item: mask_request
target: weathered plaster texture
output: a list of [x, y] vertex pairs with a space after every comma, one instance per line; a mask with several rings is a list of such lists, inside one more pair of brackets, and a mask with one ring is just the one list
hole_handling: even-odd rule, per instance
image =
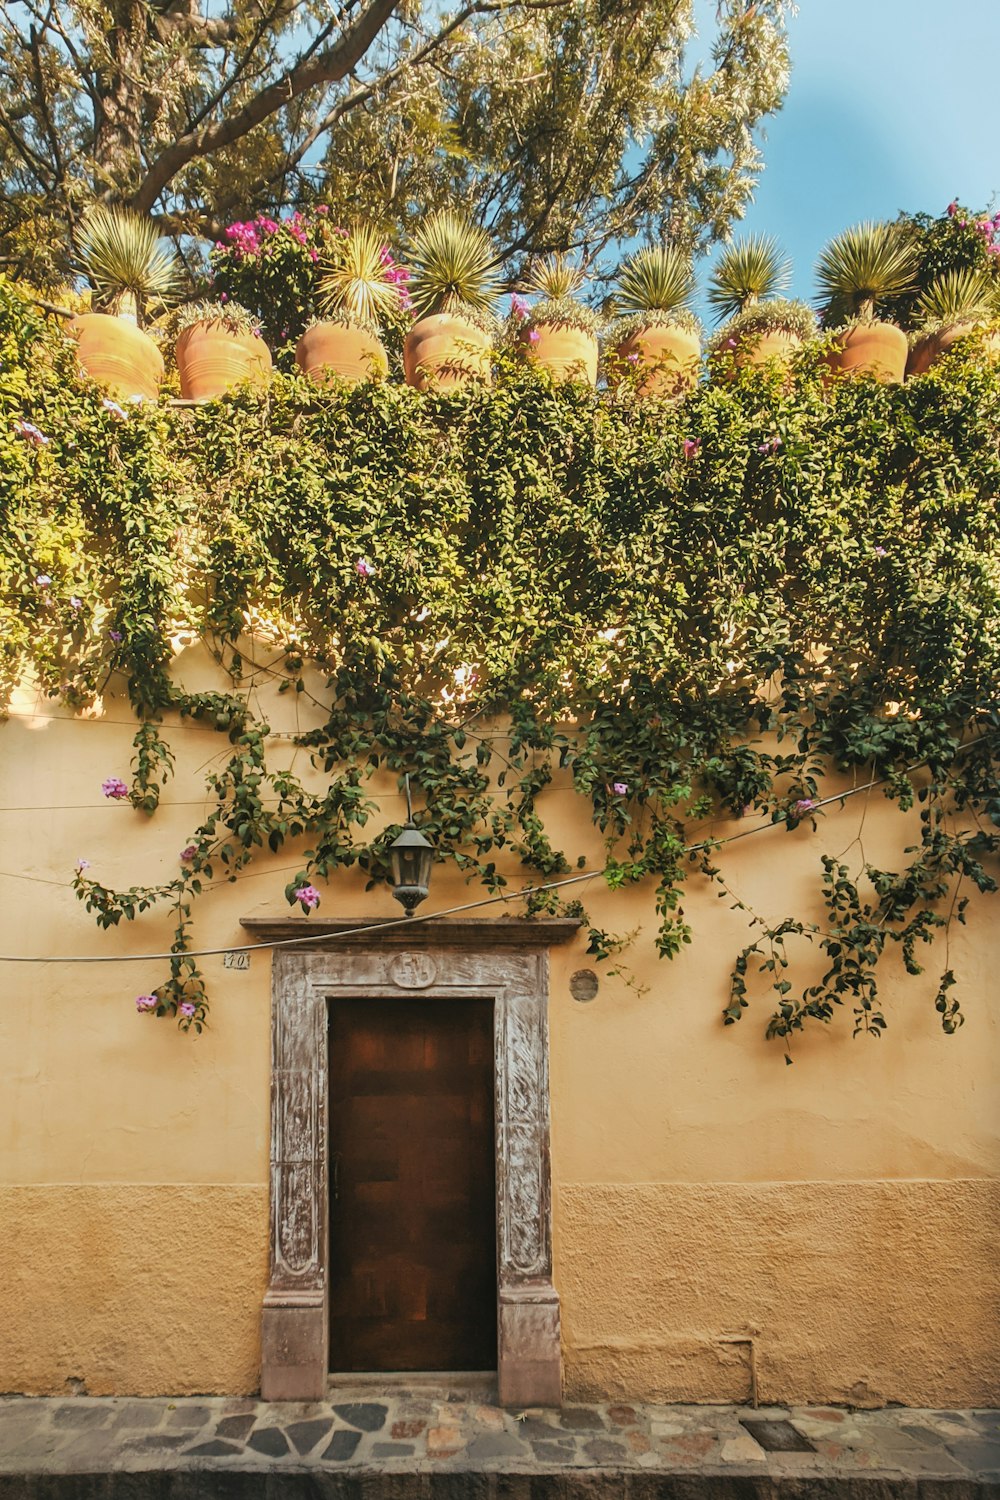
[[565, 1389], [571, 1400], [618, 1396], [663, 1401], [743, 1401], [749, 1397], [749, 1349], [724, 1339], [754, 1336], [762, 1402], [996, 1406], [1000, 1401], [1000, 1255], [995, 1228], [1000, 1220], [1000, 1183], [970, 1180], [846, 1183], [567, 1185], [557, 1195], [555, 1280], [562, 1299]]
[[0, 1188], [0, 1334], [2, 1390], [27, 1394], [63, 1394], [83, 1388], [88, 1394], [249, 1393], [259, 1388], [259, 1309], [267, 1275], [267, 1196], [265, 1186], [127, 1186], [120, 1184]]

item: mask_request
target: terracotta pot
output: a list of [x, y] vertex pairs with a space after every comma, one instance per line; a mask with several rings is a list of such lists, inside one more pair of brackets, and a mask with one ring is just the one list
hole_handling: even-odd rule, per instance
[[[910, 350], [906, 368], [906, 377], [924, 373], [929, 369], [950, 350], [956, 341], [974, 332], [979, 325], [973, 322], [961, 322], [942, 329], [919, 340]], [[982, 347], [988, 359], [995, 361], [1000, 360], [1000, 331], [992, 331], [984, 336]]]
[[323, 322], [314, 325], [303, 333], [296, 346], [295, 357], [299, 368], [318, 384], [329, 384], [337, 378], [355, 384], [370, 379], [384, 379], [388, 371], [388, 360], [384, 346], [374, 334], [366, 330], [336, 322]]
[[222, 395], [244, 381], [260, 386], [265, 385], [272, 368], [271, 354], [263, 340], [255, 335], [234, 332], [219, 321], [201, 321], [184, 329], [177, 340], [175, 351], [182, 398], [194, 400], [210, 400]]
[[618, 346], [617, 353], [620, 359], [635, 364], [640, 372], [646, 372], [637, 385], [638, 395], [662, 399], [677, 397], [693, 387], [697, 382], [700, 359], [700, 345], [697, 335], [677, 325], [653, 325], [641, 330]]
[[785, 361], [801, 346], [801, 339], [798, 333], [777, 329], [755, 334], [749, 334], [739, 340], [733, 357], [737, 366], [741, 367], [762, 365], [773, 359]]
[[563, 323], [537, 323], [533, 329], [538, 338], [532, 339], [527, 331], [519, 335], [518, 344], [520, 349], [529, 362], [548, 371], [556, 381], [585, 381], [591, 385], [596, 385], [598, 358], [598, 342], [596, 336], [580, 328]]
[[164, 360], [154, 341], [130, 320], [107, 314], [88, 313], [76, 316], [69, 322], [68, 331], [78, 342], [78, 358], [82, 370], [113, 396], [127, 400], [136, 397], [155, 401], [164, 372]]
[[895, 383], [903, 380], [907, 361], [908, 347], [905, 334], [893, 324], [878, 322], [855, 324], [839, 336], [838, 343], [827, 359], [832, 371], [845, 374], [856, 373], [870, 374], [883, 383]]
[[421, 390], [447, 388], [465, 385], [474, 380], [490, 382], [492, 344], [489, 335], [477, 326], [456, 315], [441, 313], [428, 315], [414, 323], [406, 337], [403, 350], [404, 373], [407, 383]]

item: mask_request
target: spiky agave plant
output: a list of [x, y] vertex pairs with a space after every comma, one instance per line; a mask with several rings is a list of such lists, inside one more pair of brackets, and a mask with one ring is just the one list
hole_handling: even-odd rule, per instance
[[585, 273], [582, 267], [574, 264], [566, 252], [555, 252], [532, 266], [524, 279], [522, 289], [527, 293], [536, 295], [541, 299], [531, 309], [527, 322], [528, 327], [546, 323], [567, 325], [596, 336], [600, 321], [597, 313], [576, 298], [576, 294], [585, 283]]
[[827, 300], [826, 323], [850, 317], [858, 323], [874, 322], [879, 301], [907, 290], [912, 284], [916, 271], [917, 251], [893, 224], [866, 221], [845, 231], [830, 242], [821, 254], [816, 269], [817, 280]]
[[156, 300], [166, 305], [178, 291], [180, 281], [178, 263], [173, 252], [161, 244], [161, 238], [153, 222], [126, 209], [94, 207], [85, 215], [78, 245], [78, 263], [103, 304], [113, 314], [131, 321], [141, 321], [148, 303]]
[[389, 276], [389, 264], [386, 260], [384, 236], [373, 226], [355, 226], [336, 244], [332, 261], [321, 277], [318, 286], [319, 307], [325, 315], [377, 332], [382, 319], [400, 310], [399, 286]]
[[768, 236], [749, 235], [726, 247], [710, 273], [707, 298], [719, 322], [732, 317], [785, 290], [790, 280], [790, 262], [783, 256], [776, 239]]
[[627, 259], [618, 274], [614, 299], [615, 308], [623, 314], [640, 313], [670, 314], [687, 309], [694, 291], [694, 276], [689, 259], [674, 245], [644, 247]]
[[924, 329], [929, 325], [952, 326], [956, 324], [988, 321], [1000, 314], [1000, 294], [988, 276], [979, 268], [962, 268], [948, 271], [939, 276], [918, 298], [917, 307]]
[[409, 248], [410, 274], [408, 288], [417, 318], [440, 312], [456, 313], [488, 325], [492, 324], [492, 306], [501, 289], [497, 273], [497, 256], [490, 238], [483, 229], [447, 209], [431, 215], [412, 235]]

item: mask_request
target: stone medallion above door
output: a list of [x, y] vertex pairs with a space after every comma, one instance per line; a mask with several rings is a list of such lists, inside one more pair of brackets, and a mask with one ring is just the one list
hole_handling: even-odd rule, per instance
[[559, 1300], [552, 1279], [548, 1061], [548, 948], [575, 938], [580, 923], [563, 919], [433, 920], [393, 925], [328, 922], [294, 918], [245, 918], [243, 925], [255, 938], [283, 941], [308, 935], [309, 944], [275, 949], [272, 970], [272, 1036], [270, 1274], [262, 1315], [262, 1396], [269, 1400], [315, 1400], [327, 1394], [329, 1251], [327, 1034], [329, 1001], [342, 999], [487, 1000], [493, 1005], [497, 1240], [497, 1375], [501, 1403], [520, 1406], [558, 1404], [561, 1393]]

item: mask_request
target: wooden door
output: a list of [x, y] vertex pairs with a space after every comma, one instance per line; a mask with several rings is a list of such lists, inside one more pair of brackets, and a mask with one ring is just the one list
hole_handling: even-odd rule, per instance
[[329, 1039], [330, 1115], [330, 1362], [333, 1370], [491, 1370], [496, 1368], [496, 1247], [492, 1001], [423, 999], [331, 1001]]

